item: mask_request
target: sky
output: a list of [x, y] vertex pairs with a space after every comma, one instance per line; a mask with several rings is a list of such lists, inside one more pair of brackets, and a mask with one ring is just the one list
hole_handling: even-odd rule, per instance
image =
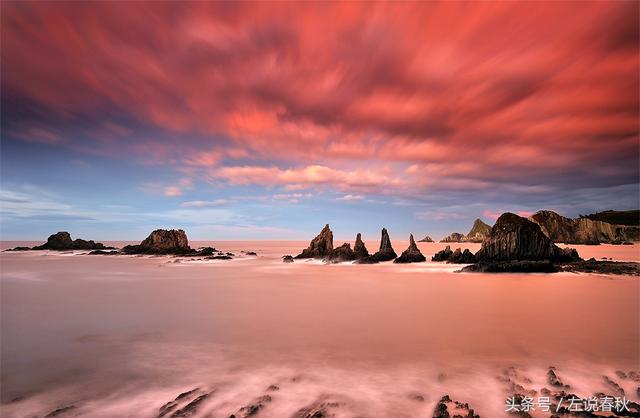
[[0, 238], [4, 240], [41, 240], [62, 229], [79, 238], [107, 240], [139, 240], [156, 228], [184, 228], [190, 239], [310, 239], [328, 222], [337, 238], [352, 240], [358, 231], [373, 241], [386, 226], [395, 240], [409, 235], [440, 237], [455, 231], [467, 233], [476, 217], [490, 224], [505, 210], [525, 215], [547, 208], [571, 217], [608, 209], [632, 209], [640, 207], [639, 74], [639, 2], [193, 2], [1, 2], [1, 95]]

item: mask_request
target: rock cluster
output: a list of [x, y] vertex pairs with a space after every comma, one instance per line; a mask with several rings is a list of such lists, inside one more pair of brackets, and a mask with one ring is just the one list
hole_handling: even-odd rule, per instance
[[457, 232], [455, 232], [448, 236], [442, 239], [440, 242], [466, 242], [481, 243], [491, 232], [491, 227], [478, 218], [474, 222], [472, 227], [468, 234], [465, 235]]
[[329, 256], [333, 249], [333, 234], [328, 224], [326, 224], [319, 234], [311, 242], [307, 249], [303, 250], [301, 254], [297, 255], [295, 259], [316, 258], [323, 258]]
[[455, 232], [444, 238], [439, 242], [455, 242], [457, 243], [462, 242], [465, 236], [463, 234], [456, 232]]
[[552, 211], [542, 210], [531, 216], [530, 219], [541, 227], [543, 233], [553, 241], [560, 243], [575, 244], [596, 245], [602, 243], [620, 243], [640, 240], [640, 228], [637, 226], [617, 225], [587, 218], [581, 218], [573, 219], [562, 216]]
[[469, 249], [465, 249], [462, 251], [459, 247], [453, 252], [448, 244], [444, 250], [439, 251], [432, 257], [432, 261], [446, 261], [447, 263], [460, 264], [469, 264], [474, 263], [476, 260], [475, 254], [471, 253]]
[[70, 234], [66, 230], [49, 236], [46, 243], [39, 246], [35, 246], [31, 248], [27, 247], [17, 247], [7, 251], [45, 250], [65, 251], [70, 250], [100, 250], [113, 249], [113, 247], [108, 247], [99, 242], [97, 243], [92, 240], [88, 240], [78, 239], [72, 240]]
[[431, 237], [427, 235], [428, 236], [426, 236], [422, 239], [417, 242], [434, 242], [434, 241]]
[[409, 246], [399, 257], [394, 260], [394, 263], [407, 263], [422, 262], [426, 261], [426, 259], [417, 246], [415, 242], [412, 234], [410, 234], [410, 242]]
[[147, 238], [137, 245], [127, 245], [121, 250], [126, 254], [167, 254], [182, 255], [197, 254], [197, 251], [190, 248], [188, 244], [188, 240], [186, 234], [183, 229], [173, 230], [156, 229]]
[[355, 260], [355, 252], [351, 249], [351, 245], [349, 243], [345, 243], [340, 246], [332, 250], [328, 256], [322, 260], [329, 263], [337, 263]]

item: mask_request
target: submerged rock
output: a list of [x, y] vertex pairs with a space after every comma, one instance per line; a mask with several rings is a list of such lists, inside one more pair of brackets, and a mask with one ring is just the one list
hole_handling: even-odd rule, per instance
[[407, 263], [422, 262], [426, 261], [426, 259], [417, 246], [415, 242], [412, 234], [410, 234], [410, 242], [409, 246], [401, 255], [401, 256], [395, 259], [393, 263]]
[[149, 236], [138, 245], [129, 245], [124, 247], [122, 251], [127, 254], [163, 254], [188, 255], [197, 253], [197, 251], [190, 248], [188, 244], [188, 240], [186, 234], [183, 229], [173, 230], [156, 229]]
[[349, 243], [345, 243], [338, 247], [333, 249], [328, 256], [322, 260], [328, 263], [337, 263], [356, 260], [355, 254], [351, 247]]
[[356, 241], [355, 242], [353, 251], [356, 259], [361, 259], [369, 256], [368, 250], [367, 249], [363, 241], [362, 240], [361, 235], [359, 232], [356, 237]]
[[432, 257], [432, 261], [446, 261], [450, 258], [453, 253], [450, 246], [448, 245], [447, 245], [444, 250], [442, 250], [438, 252], [433, 256]]
[[562, 265], [562, 270], [570, 272], [597, 273], [606, 274], [627, 275], [640, 276], [640, 263], [634, 262], [598, 261], [591, 257], [591, 259], [569, 263]]
[[329, 255], [333, 249], [333, 234], [328, 224], [326, 224], [319, 234], [312, 240], [308, 248], [301, 253], [294, 258], [300, 259], [309, 258], [323, 258]]
[[[57, 251], [78, 250], [98, 250], [113, 249], [113, 247], [106, 247], [101, 243], [97, 243], [92, 240], [86, 240], [80, 239], [72, 240], [70, 234], [66, 230], [49, 236], [46, 243], [32, 248], [32, 250], [53, 250]], [[25, 247], [16, 247], [20, 249]]]
[[548, 260], [515, 260], [509, 261], [486, 262], [482, 261], [466, 266], [461, 269], [462, 272], [475, 272], [498, 273], [516, 272], [527, 273], [533, 273], [537, 272], [548, 273], [553, 273], [559, 271], [559, 268]]
[[282, 257], [283, 262], [286, 263], [292, 263], [294, 262], [294, 258], [290, 255], [286, 255]]

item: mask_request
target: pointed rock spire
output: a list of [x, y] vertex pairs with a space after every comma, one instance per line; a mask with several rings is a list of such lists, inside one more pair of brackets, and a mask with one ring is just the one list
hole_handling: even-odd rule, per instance
[[426, 261], [426, 259], [417, 246], [415, 242], [414, 238], [412, 234], [410, 234], [410, 242], [409, 246], [401, 255], [401, 256], [395, 259], [393, 263], [405, 263], [422, 262]]
[[327, 256], [332, 252], [333, 248], [333, 234], [328, 224], [326, 224], [319, 234], [312, 240], [308, 248], [306, 249], [300, 254], [295, 257], [299, 259], [304, 258], [323, 258]]
[[390, 238], [386, 228], [383, 228], [381, 234], [381, 240], [379, 250], [371, 257], [372, 261], [377, 262], [389, 261], [395, 259], [397, 255], [392, 247]]
[[361, 234], [359, 233], [358, 232], [356, 239], [354, 247], [354, 252], [356, 260], [357, 259], [361, 259], [369, 256], [368, 250], [367, 249], [364, 243], [361, 238]]

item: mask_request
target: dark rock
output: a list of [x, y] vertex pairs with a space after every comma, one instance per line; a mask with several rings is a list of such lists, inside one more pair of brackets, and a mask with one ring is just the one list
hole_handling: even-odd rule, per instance
[[453, 252], [447, 260], [447, 263], [460, 264], [473, 264], [476, 260], [475, 254], [471, 253], [469, 249], [466, 249], [463, 251], [459, 248]]
[[198, 253], [198, 255], [203, 256], [208, 256], [212, 255], [217, 251], [215, 248], [209, 247], [205, 247], [201, 249], [200, 249]]
[[98, 250], [94, 250], [90, 252], [89, 251], [88, 255], [110, 255], [119, 254], [119, 252], [115, 250], [110, 251]]
[[451, 412], [456, 414], [453, 418], [462, 418], [463, 416], [469, 418], [481, 418], [475, 414], [473, 409], [470, 408], [468, 403], [464, 403], [457, 401], [453, 401], [447, 394], [439, 400], [434, 409], [433, 418], [450, 418], [451, 416], [449, 411], [449, 407], [451, 407]]
[[397, 255], [393, 249], [391, 243], [387, 230], [384, 227], [381, 232], [381, 241], [379, 251], [370, 257], [377, 262], [381, 262], [388, 261], [395, 259]]
[[434, 242], [434, 241], [431, 237], [427, 235], [428, 236], [426, 236], [422, 239], [417, 242]]
[[557, 388], [568, 389], [570, 388], [570, 386], [563, 383], [557, 375], [556, 371], [554, 367], [550, 367], [547, 372], [547, 379], [549, 384]]
[[205, 257], [205, 259], [212, 260], [228, 260], [233, 258], [232, 256], [226, 255], [212, 255], [214, 256], [209, 256]]
[[183, 229], [177, 230], [167, 230], [159, 229], [153, 231], [149, 236], [138, 245], [129, 245], [124, 247], [122, 251], [127, 254], [155, 254], [160, 255], [164, 254], [183, 255], [192, 255], [198, 252], [189, 247], [186, 234]]
[[247, 418], [256, 414], [268, 403], [272, 401], [271, 395], [264, 395], [254, 400], [251, 404], [241, 407], [236, 413], [231, 415], [229, 418]]
[[324, 228], [321, 230], [320, 234], [313, 239], [307, 249], [303, 250], [303, 252], [294, 258], [300, 259], [309, 258], [323, 258], [329, 255], [333, 249], [333, 234], [327, 223]]
[[460, 233], [454, 232], [448, 236], [439, 241], [442, 242], [462, 242], [465, 237], [464, 235]]
[[324, 262], [331, 263], [337, 263], [356, 260], [355, 254], [351, 247], [349, 243], [345, 243], [338, 247], [333, 249], [328, 256], [323, 259]]
[[625, 396], [625, 392], [623, 388], [616, 382], [611, 379], [607, 376], [603, 376], [603, 381], [617, 393], [617, 394], [621, 396]]
[[362, 234], [358, 233], [355, 242], [353, 252], [354, 250], [354, 255], [356, 259], [361, 259], [369, 256], [368, 250], [367, 249], [363, 241], [362, 240], [361, 235]]
[[159, 410], [158, 418], [161, 418], [175, 409], [176, 409], [180, 402], [184, 401], [189, 398], [193, 395], [197, 393], [199, 389], [197, 388], [192, 390], [179, 394], [175, 399], [163, 405]]
[[273, 384], [271, 385], [265, 390], [270, 391], [276, 391], [280, 390], [280, 387], [277, 385]]
[[173, 413], [170, 417], [173, 418], [180, 418], [189, 417], [195, 415], [198, 411], [198, 409], [201, 405], [212, 393], [206, 393], [199, 396], [190, 402], [183, 408]]
[[410, 234], [410, 242], [409, 246], [401, 255], [401, 256], [395, 259], [393, 263], [407, 263], [422, 262], [426, 261], [426, 259], [417, 246], [415, 242], [412, 234]]
[[249, 252], [245, 252], [245, 255], [250, 256], [257, 256], [257, 253], [252, 251], [247, 251]]
[[581, 261], [582, 260], [579, 255], [576, 249], [572, 248], [561, 248], [554, 245], [554, 252], [553, 261], [560, 263], [568, 262]]
[[306, 407], [301, 409], [293, 415], [293, 418], [328, 418], [334, 416], [331, 412], [332, 409], [340, 407], [341, 403], [339, 402], [328, 399], [325, 395], [320, 398], [312, 404]]
[[20, 246], [5, 250], [3, 251], [9, 251], [7, 252], [14, 251], [27, 251], [31, 250], [31, 247]]
[[634, 262], [598, 261], [592, 258], [588, 260], [575, 262], [562, 265], [562, 270], [570, 272], [597, 273], [606, 274], [627, 275], [640, 276], [640, 263]]
[[433, 256], [432, 257], [432, 261], [446, 261], [450, 258], [453, 253], [453, 252], [448, 244], [443, 251], [442, 250], [438, 252]]
[[553, 273], [559, 271], [558, 267], [557, 267], [548, 260], [535, 261], [523, 260], [516, 260], [512, 261], [485, 262], [481, 261], [464, 267], [460, 270], [463, 272], [477, 272], [500, 273], [536, 273]]
[[98, 250], [113, 249], [113, 247], [106, 247], [101, 243], [97, 243], [91, 240], [86, 240], [80, 239], [72, 240], [70, 234], [64, 231], [49, 236], [46, 243], [32, 248], [34, 250], [53, 250], [57, 251], [78, 250]]
[[491, 234], [491, 230], [491, 226], [490, 226], [479, 219], [476, 219], [471, 229], [467, 235], [461, 241], [468, 242], [480, 243]]
[[294, 258], [290, 255], [286, 255], [282, 257], [284, 263], [292, 263], [294, 262]]

